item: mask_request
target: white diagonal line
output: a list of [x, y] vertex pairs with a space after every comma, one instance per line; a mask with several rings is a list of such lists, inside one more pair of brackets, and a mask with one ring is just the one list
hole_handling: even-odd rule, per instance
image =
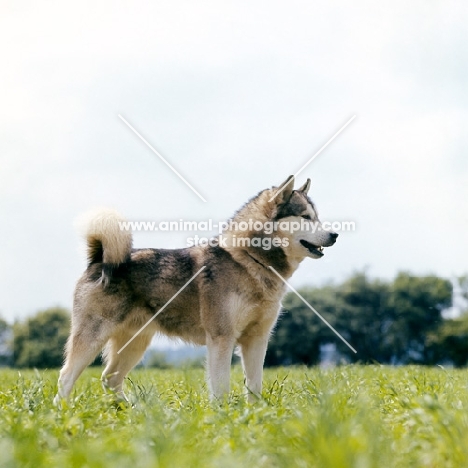
[[304, 304], [316, 314], [335, 334], [355, 353], [357, 352], [349, 343], [327, 320], [308, 303], [299, 292], [286, 281], [272, 266], [268, 266], [288, 287], [302, 300]]
[[[333, 141], [356, 117], [356, 115], [353, 115], [327, 142], [293, 175], [295, 179], [314, 159]], [[288, 184], [286, 184], [283, 188], [279, 189], [268, 201], [270, 202], [285, 189]]]
[[161, 308], [133, 335], [131, 339], [127, 341], [127, 343], [116, 353], [119, 354], [142, 332], [161, 312], [181, 293], [199, 274], [200, 274], [202, 270], [206, 268], [206, 266], [202, 266], [197, 272], [197, 273], [193, 276], [179, 289], [177, 293], [172, 296]]
[[329, 139], [327, 143], [322, 146], [301, 168], [295, 173], [295, 177], [307, 167], [325, 148], [351, 123], [356, 117], [356, 115], [353, 115], [333, 136]]
[[147, 140], [130, 124], [118, 113], [118, 116], [137, 136], [157, 155], [176, 175], [196, 194], [202, 201], [207, 202], [207, 201], [188, 181], [168, 162]]

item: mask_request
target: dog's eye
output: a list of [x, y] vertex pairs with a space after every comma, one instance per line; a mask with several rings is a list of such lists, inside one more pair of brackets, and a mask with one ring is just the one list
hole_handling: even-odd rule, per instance
[[311, 220], [311, 219], [310, 215], [302, 215], [302, 218], [307, 220]]

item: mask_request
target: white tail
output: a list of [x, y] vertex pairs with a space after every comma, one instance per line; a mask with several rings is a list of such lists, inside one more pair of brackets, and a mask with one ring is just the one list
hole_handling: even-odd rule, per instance
[[118, 212], [112, 209], [101, 208], [85, 214], [78, 219], [76, 225], [86, 239], [87, 245], [87, 255], [89, 264], [99, 262], [106, 264], [117, 265], [126, 261], [130, 256], [132, 245], [132, 235], [130, 231], [122, 230], [119, 224], [126, 221]]

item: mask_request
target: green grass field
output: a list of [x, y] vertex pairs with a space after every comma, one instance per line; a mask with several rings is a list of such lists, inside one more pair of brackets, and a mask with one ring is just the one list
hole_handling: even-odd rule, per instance
[[80, 378], [72, 400], [60, 411], [52, 406], [57, 374], [56, 370], [43, 372], [3, 370], [0, 388], [1, 409], [0, 467], [224, 467], [413, 467], [468, 467], [468, 371], [407, 367], [401, 368], [348, 366], [329, 370], [300, 368], [266, 370], [263, 400], [254, 405], [247, 404], [242, 397], [242, 374], [238, 367], [233, 368], [233, 393], [229, 400], [216, 406], [208, 401], [203, 370], [135, 370], [127, 382], [128, 394], [134, 404], [133, 408], [119, 408], [112, 404], [112, 399], [102, 393], [99, 378], [100, 369], [90, 369]]

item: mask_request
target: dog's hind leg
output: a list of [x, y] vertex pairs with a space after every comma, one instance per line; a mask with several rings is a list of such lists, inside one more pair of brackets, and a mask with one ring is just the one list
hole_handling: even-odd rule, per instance
[[154, 332], [145, 330], [128, 343], [135, 335], [126, 331], [121, 331], [110, 338], [104, 351], [104, 358], [106, 365], [102, 375], [102, 382], [105, 390], [110, 390], [116, 393], [117, 398], [121, 400], [127, 400], [122, 388], [125, 377], [132, 368], [139, 363], [150, 343]]
[[76, 381], [83, 371], [95, 358], [102, 349], [108, 338], [109, 325], [103, 326], [101, 321], [89, 317], [87, 322], [82, 321], [78, 324], [73, 324], [71, 333], [66, 346], [66, 356], [64, 365], [61, 369], [58, 384], [58, 392], [53, 403], [58, 404], [60, 400], [68, 398]]

